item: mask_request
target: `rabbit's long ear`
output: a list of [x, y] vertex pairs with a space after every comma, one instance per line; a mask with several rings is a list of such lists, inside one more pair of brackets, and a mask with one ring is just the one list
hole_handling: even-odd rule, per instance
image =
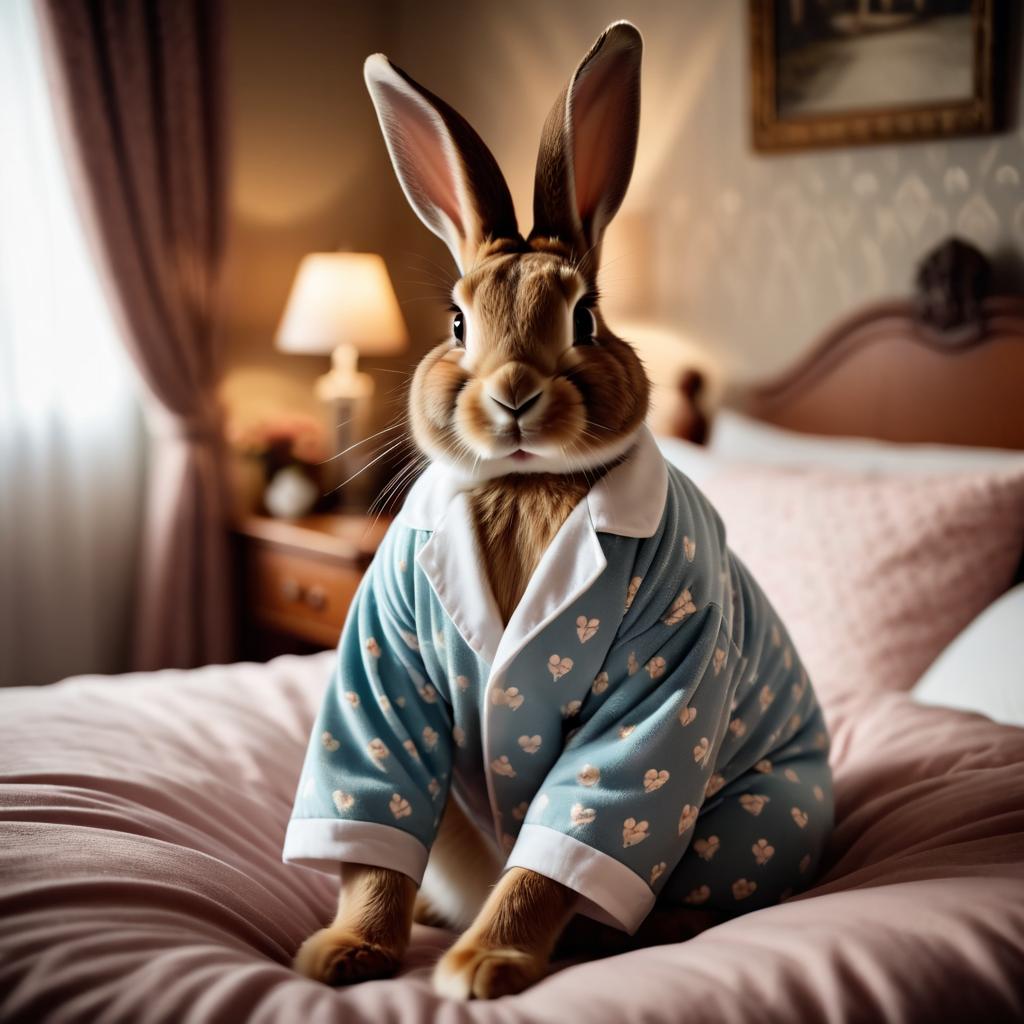
[[427, 91], [381, 54], [374, 54], [365, 60], [364, 75], [398, 179], [409, 202], [422, 221], [447, 244], [462, 272], [466, 272], [482, 242], [489, 238], [519, 238], [512, 200], [506, 183], [492, 154], [465, 119], [440, 99]]
[[542, 135], [535, 180], [533, 237], [554, 236], [573, 246], [578, 257], [598, 250], [603, 232], [624, 199], [634, 164], [639, 123], [642, 39], [636, 27], [622, 20], [607, 28], [583, 59], [547, 117]]

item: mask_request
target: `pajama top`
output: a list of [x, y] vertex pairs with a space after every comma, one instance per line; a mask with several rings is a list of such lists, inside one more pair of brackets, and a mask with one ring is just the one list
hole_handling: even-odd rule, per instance
[[[602, 478], [572, 512], [547, 549], [505, 629], [478, 551], [467, 492], [474, 483], [435, 463], [416, 482], [357, 591], [341, 637], [334, 669], [312, 734], [285, 843], [285, 860], [335, 873], [343, 861], [395, 869], [420, 882], [450, 788], [512, 866], [530, 867], [579, 893], [578, 911], [632, 932], [640, 924], [692, 843], [705, 860], [710, 838], [695, 838], [699, 823], [738, 785], [745, 811], [755, 814], [746, 780], [774, 771], [772, 762], [792, 750], [817, 767], [815, 795], [783, 808], [795, 842], [801, 832], [821, 837], [832, 816], [827, 770], [828, 738], [812, 687], [782, 624], [742, 563], [728, 550], [722, 521], [695, 485], [666, 461], [645, 427], [630, 454]], [[768, 836], [772, 852], [790, 839]]]

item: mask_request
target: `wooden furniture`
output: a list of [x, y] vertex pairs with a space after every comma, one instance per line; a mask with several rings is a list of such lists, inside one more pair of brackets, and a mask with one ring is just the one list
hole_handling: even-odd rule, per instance
[[894, 441], [1024, 449], [1024, 298], [994, 297], [983, 300], [981, 321], [975, 334], [941, 333], [920, 322], [910, 301], [879, 303], [854, 314], [829, 331], [796, 367], [779, 379], [734, 396], [734, 404], [756, 419], [805, 433], [865, 437]]
[[[986, 259], [973, 247], [952, 238], [936, 247], [920, 264], [915, 298], [876, 303], [848, 315], [826, 332], [795, 366], [775, 380], [726, 393], [725, 404], [765, 423], [806, 434], [865, 438], [904, 443], [921, 443], [1024, 450], [1024, 297], [987, 295], [991, 276]], [[700, 388], [691, 381], [679, 385], [681, 438], [703, 444], [692, 432], [694, 404], [700, 409]], [[1024, 558], [1014, 579], [1024, 582]]]
[[320, 515], [289, 521], [256, 515], [242, 520], [235, 528], [239, 573], [239, 634], [242, 659], [262, 661], [281, 653], [306, 653], [335, 646], [356, 589], [390, 522], [361, 515]]
[[[978, 263], [985, 257], [966, 244], [952, 239], [938, 246], [920, 265], [916, 297], [875, 303], [850, 314], [824, 333], [795, 366], [775, 380], [727, 392], [724, 404], [766, 423], [809, 434], [870, 438], [888, 441], [1024, 449], [1024, 297], [987, 295], [991, 275]], [[692, 389], [680, 388], [681, 405], [695, 402]]]

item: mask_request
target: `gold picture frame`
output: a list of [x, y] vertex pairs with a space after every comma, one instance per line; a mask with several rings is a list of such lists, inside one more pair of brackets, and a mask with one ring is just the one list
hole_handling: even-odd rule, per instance
[[[898, 142], [988, 133], [999, 130], [1000, 113], [996, 101], [996, 25], [1006, 13], [1003, 0], [962, 0], [966, 13], [942, 18], [928, 13], [931, 3], [956, 11], [952, 0], [855, 0], [750, 0], [751, 85], [753, 144], [761, 152]], [[960, 96], [933, 99], [916, 95], [902, 102], [898, 93], [885, 103], [834, 107], [843, 100], [813, 95], [816, 82], [836, 67], [838, 55], [847, 63], [868, 62], [875, 52], [881, 65], [877, 76], [861, 72], [860, 82], [870, 81], [876, 93], [884, 68], [877, 43], [900, 46], [899, 32], [906, 39], [915, 32], [916, 55], [930, 42], [924, 31], [935, 32], [942, 28], [941, 44], [959, 56], [959, 76], [970, 83]], [[794, 16], [809, 14], [817, 19], [816, 25], [793, 24]], [[943, 74], [933, 78], [947, 84], [953, 77], [942, 64]], [[780, 38], [802, 40], [784, 51]], [[957, 39], [957, 30], [969, 31], [969, 39]], [[962, 64], [969, 54], [970, 69]], [[780, 92], [782, 82], [790, 87]], [[887, 58], [897, 60], [896, 51]]]

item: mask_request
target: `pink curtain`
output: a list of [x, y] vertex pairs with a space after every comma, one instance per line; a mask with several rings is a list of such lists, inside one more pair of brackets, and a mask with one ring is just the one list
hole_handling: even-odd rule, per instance
[[227, 532], [220, 417], [215, 391], [219, 376], [218, 290], [226, 221], [226, 130], [223, 97], [223, 9], [216, 0], [37, 0], [59, 121], [85, 222], [126, 342], [148, 392], [146, 404], [152, 447], [134, 651], [137, 668], [180, 667], [232, 659]]

